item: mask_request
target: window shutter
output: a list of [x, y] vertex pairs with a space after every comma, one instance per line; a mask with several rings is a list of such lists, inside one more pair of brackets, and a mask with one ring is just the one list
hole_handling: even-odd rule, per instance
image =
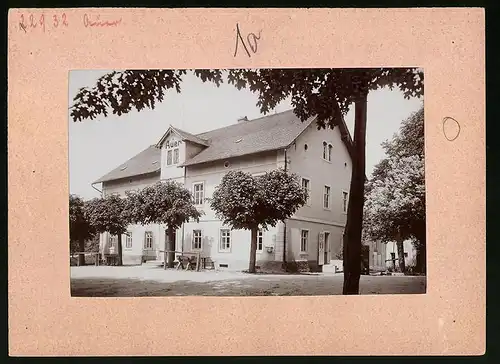
[[143, 247], [143, 249], [146, 249], [147, 233], [148, 232], [144, 232]]

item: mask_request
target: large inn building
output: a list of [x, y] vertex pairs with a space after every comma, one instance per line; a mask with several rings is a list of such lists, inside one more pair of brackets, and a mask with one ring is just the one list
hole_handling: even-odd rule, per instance
[[[159, 181], [174, 180], [181, 183], [192, 192], [195, 205], [204, 212], [199, 222], [188, 222], [176, 231], [176, 250], [186, 252], [201, 251], [201, 256], [210, 258], [216, 269], [244, 270], [248, 268], [251, 235], [249, 231], [231, 229], [216, 218], [205, 199], [209, 198], [225, 173], [236, 169], [256, 175], [281, 167], [300, 176], [302, 185], [309, 190], [309, 201], [291, 218], [268, 230], [260, 231], [258, 237], [257, 265], [263, 269], [282, 266], [285, 249], [287, 262], [296, 263], [312, 270], [331, 269], [333, 264], [340, 265], [337, 256], [341, 249], [342, 236], [346, 220], [351, 172], [351, 156], [352, 140], [344, 122], [336, 128], [317, 129], [314, 117], [302, 123], [291, 110], [253, 120], [241, 119], [229, 126], [195, 135], [171, 126], [157, 142], [96, 181], [102, 184], [102, 195], [117, 193], [124, 196], [126, 191], [139, 189]], [[165, 250], [166, 226], [158, 225], [131, 225], [127, 235], [123, 236], [123, 264], [133, 264], [148, 260], [164, 260], [160, 250]], [[101, 235], [100, 244], [103, 255], [116, 252], [117, 237], [106, 233]], [[374, 248], [370, 253], [370, 265], [385, 265], [385, 253]]]

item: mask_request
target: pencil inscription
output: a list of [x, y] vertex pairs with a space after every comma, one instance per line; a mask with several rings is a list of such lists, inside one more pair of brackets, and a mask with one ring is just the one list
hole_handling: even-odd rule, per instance
[[250, 49], [253, 53], [256, 53], [258, 48], [258, 42], [261, 38], [261, 34], [262, 30], [259, 31], [258, 36], [254, 33], [249, 33], [246, 38], [248, 44], [246, 44], [239, 27], [239, 25], [237, 22], [236, 27], [236, 44], [235, 48], [234, 57], [236, 57], [238, 50], [238, 45], [241, 43], [248, 57], [251, 57], [251, 54], [247, 46], [248, 45]]

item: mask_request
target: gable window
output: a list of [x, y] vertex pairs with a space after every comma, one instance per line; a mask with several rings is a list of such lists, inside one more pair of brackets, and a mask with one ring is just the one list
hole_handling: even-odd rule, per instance
[[167, 165], [172, 165], [172, 150], [168, 150], [167, 153]]
[[199, 183], [194, 183], [193, 186], [194, 204], [197, 205], [202, 205], [204, 201], [204, 183], [202, 182], [197, 182]]
[[307, 230], [301, 230], [301, 243], [300, 248], [301, 252], [307, 252], [308, 243], [309, 231]]
[[330, 207], [330, 187], [325, 185], [324, 188], [323, 202], [323, 206], [325, 209], [329, 209]]
[[128, 231], [126, 234], [125, 243], [125, 248], [132, 248], [132, 232]]
[[348, 205], [348, 192], [344, 191], [342, 191], [342, 204], [343, 212], [346, 213], [347, 213]]
[[263, 230], [261, 229], [259, 229], [257, 235], [257, 251], [262, 251], [263, 249]]
[[326, 160], [331, 161], [332, 159], [332, 153], [333, 147], [330, 143], [328, 146], [328, 159]]
[[153, 233], [150, 231], [146, 231], [145, 234], [144, 249], [152, 249], [153, 247]]
[[179, 148], [177, 148], [173, 150], [173, 164], [178, 164], [179, 162]]
[[193, 250], [200, 250], [202, 246], [202, 234], [201, 230], [193, 230], [193, 234], [192, 247]]
[[302, 178], [302, 183], [301, 181], [302, 186], [307, 192], [307, 197], [306, 204], [309, 205], [310, 205], [310, 180], [306, 178]]
[[230, 251], [231, 245], [230, 230], [228, 229], [221, 229], [220, 231], [219, 250], [220, 251], [222, 252], [226, 252]]

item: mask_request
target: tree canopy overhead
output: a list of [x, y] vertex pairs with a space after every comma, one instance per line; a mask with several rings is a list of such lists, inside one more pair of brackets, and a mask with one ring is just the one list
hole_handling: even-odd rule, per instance
[[[290, 97], [296, 115], [305, 121], [311, 116], [317, 116], [318, 127], [335, 126], [339, 121], [339, 117], [346, 114], [358, 95], [384, 87], [398, 87], [406, 98], [423, 96], [423, 71], [416, 68], [365, 68], [360, 69], [230, 69], [226, 70], [216, 69], [197, 70], [191, 71], [204, 82], [212, 82], [218, 86], [225, 81], [239, 89], [246, 88], [258, 94], [257, 105], [262, 113], [266, 114], [273, 110], [280, 102]], [[168, 90], [173, 89], [180, 94], [182, 79], [190, 70], [127, 70], [123, 71], [115, 71], [100, 77], [94, 87], [80, 89], [74, 98], [70, 113], [73, 121], [81, 121], [111, 114], [122, 115], [134, 110], [140, 111], [146, 108], [154, 109], [157, 103], [163, 101]]]

